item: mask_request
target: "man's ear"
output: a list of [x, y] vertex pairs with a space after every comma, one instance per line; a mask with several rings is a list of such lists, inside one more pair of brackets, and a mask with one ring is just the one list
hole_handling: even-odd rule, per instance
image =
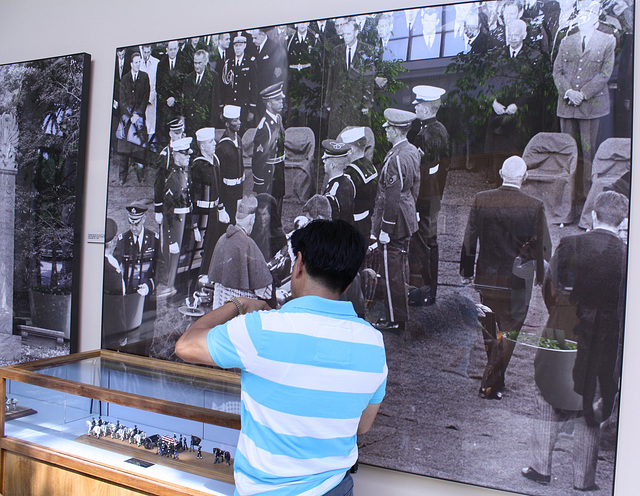
[[302, 253], [298, 252], [295, 259], [292, 269], [292, 278], [296, 277], [302, 273], [303, 267]]

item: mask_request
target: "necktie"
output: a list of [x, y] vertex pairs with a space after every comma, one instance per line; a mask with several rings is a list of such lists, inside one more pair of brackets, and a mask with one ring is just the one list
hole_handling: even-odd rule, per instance
[[582, 49], [583, 53], [585, 51], [586, 41], [586, 37], [582, 37]]
[[196, 85], [199, 85], [201, 80], [201, 75], [197, 75], [196, 81]]
[[350, 68], [351, 60], [351, 48], [349, 47], [347, 47], [347, 70], [351, 69]]
[[173, 70], [174, 68], [174, 61], [172, 60], [170, 60], [170, 70]]

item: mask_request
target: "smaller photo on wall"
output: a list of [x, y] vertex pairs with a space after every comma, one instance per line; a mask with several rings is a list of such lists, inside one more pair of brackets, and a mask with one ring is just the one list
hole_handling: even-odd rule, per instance
[[0, 350], [0, 366], [76, 352], [80, 255], [81, 213], [89, 90], [90, 54], [80, 53], [64, 56], [10, 64], [0, 66], [0, 187], [3, 193], [0, 197]]

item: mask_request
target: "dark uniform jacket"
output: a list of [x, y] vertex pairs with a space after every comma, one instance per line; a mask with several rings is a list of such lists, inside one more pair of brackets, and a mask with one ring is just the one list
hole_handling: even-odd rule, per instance
[[324, 196], [329, 200], [332, 212], [332, 219], [337, 220], [339, 219], [354, 225], [354, 208], [356, 191], [355, 186], [350, 176], [346, 174], [342, 174], [329, 180], [325, 188]]
[[420, 128], [412, 143], [417, 147], [420, 154], [420, 186], [417, 206], [418, 212], [429, 214], [437, 213], [441, 206], [441, 199], [448, 166], [449, 148], [449, 135], [445, 127], [434, 118], [420, 122]]
[[393, 241], [408, 238], [418, 229], [416, 214], [416, 202], [420, 184], [419, 153], [415, 146], [404, 140], [392, 147], [385, 157], [384, 164], [380, 173], [374, 213], [372, 221], [372, 234], [377, 238], [381, 231], [385, 231]]
[[113, 255], [121, 265], [127, 294], [135, 293], [140, 285], [147, 284], [150, 292], [154, 291], [155, 285], [156, 262], [160, 252], [160, 242], [158, 234], [145, 228], [142, 234], [142, 246], [135, 242], [133, 234], [130, 230], [119, 235], [117, 245]]
[[185, 120], [185, 125], [187, 134], [193, 136], [197, 130], [206, 127], [214, 127], [219, 119], [220, 109], [220, 100], [219, 75], [213, 72], [207, 67], [204, 72], [200, 83], [196, 86], [196, 72], [192, 72], [186, 76], [183, 85], [183, 100], [182, 109]]
[[221, 76], [222, 86], [222, 100], [224, 105], [230, 104], [241, 107], [243, 121], [246, 117], [248, 112], [255, 113], [258, 96], [257, 69], [254, 62], [244, 55], [240, 65], [236, 65], [236, 57], [231, 57], [225, 62]]
[[371, 220], [373, 213], [378, 184], [378, 171], [371, 161], [363, 157], [346, 166], [344, 173], [350, 177], [355, 187], [355, 196], [353, 218], [354, 224], [367, 240], [371, 231]]
[[212, 164], [205, 158], [200, 156], [193, 160], [190, 170], [192, 200], [194, 220], [194, 224], [198, 224], [199, 217], [205, 215], [214, 216], [218, 215], [216, 211], [220, 201], [221, 180], [220, 173], [220, 163], [217, 156], [213, 155], [214, 163]]
[[284, 161], [285, 157], [284, 142], [285, 134], [281, 116], [271, 114], [267, 112], [258, 125], [254, 139], [254, 150], [252, 160], [252, 167], [255, 193], [269, 193], [275, 198], [283, 198], [285, 192]]
[[244, 170], [242, 140], [238, 135], [235, 140], [229, 131], [225, 129], [225, 132], [217, 145], [216, 154], [220, 161], [221, 185], [220, 201], [224, 205], [227, 212], [230, 215], [232, 224], [235, 219], [235, 213], [237, 206], [237, 202], [242, 198], [244, 177]]

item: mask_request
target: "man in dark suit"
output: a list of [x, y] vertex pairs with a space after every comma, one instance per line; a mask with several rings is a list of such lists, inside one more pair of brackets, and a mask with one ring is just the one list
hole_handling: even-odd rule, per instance
[[344, 42], [333, 49], [329, 66], [325, 103], [329, 114], [329, 126], [328, 133], [330, 138], [335, 138], [347, 126], [371, 126], [371, 109], [373, 105], [374, 80], [376, 73], [372, 48], [357, 39], [357, 24], [351, 20], [343, 26], [342, 31]]
[[287, 40], [288, 59], [289, 67], [288, 116], [287, 120], [288, 126], [309, 126], [309, 118], [314, 111], [316, 104], [315, 100], [320, 89], [318, 83], [321, 77], [319, 71], [321, 70], [319, 52], [316, 47], [319, 38], [309, 29], [309, 22], [295, 24], [296, 31]]
[[185, 122], [186, 134], [191, 137], [195, 137], [195, 132], [199, 129], [206, 127], [215, 127], [218, 122], [221, 110], [220, 105], [220, 98], [219, 75], [214, 73], [207, 67], [208, 61], [208, 53], [202, 49], [194, 54], [193, 59], [194, 71], [186, 76], [183, 85], [183, 102], [182, 109]]
[[228, 58], [232, 57], [232, 52], [230, 48], [231, 42], [231, 37], [230, 33], [223, 33], [218, 36], [216, 47], [211, 55], [210, 62], [210, 67], [215, 73], [221, 74], [225, 63]]
[[287, 53], [284, 46], [275, 42], [268, 37], [268, 30], [264, 29], [256, 29], [249, 32], [252, 36], [253, 42], [256, 48], [255, 61], [258, 71], [258, 83], [260, 90], [279, 82], [285, 82], [287, 78], [288, 72]]
[[412, 123], [416, 118], [415, 113], [389, 108], [384, 111], [386, 135], [393, 148], [387, 153], [380, 174], [370, 237], [370, 247], [378, 245], [383, 253], [385, 291], [388, 310], [388, 319], [382, 319], [374, 324], [379, 330], [392, 330], [403, 332], [409, 316], [406, 286], [405, 268], [407, 264], [407, 254], [411, 237], [418, 229], [416, 214], [416, 201], [420, 185], [420, 162], [419, 153], [415, 146], [409, 143], [406, 137]]
[[545, 80], [550, 68], [538, 50], [523, 43], [527, 36], [527, 27], [524, 21], [516, 19], [506, 27], [507, 43], [491, 52], [491, 60], [497, 69], [494, 81], [495, 90], [491, 113], [487, 121], [485, 145], [485, 152], [491, 156], [492, 164], [489, 178], [491, 182], [499, 182], [498, 172], [504, 160], [513, 155], [522, 155], [526, 145], [531, 138], [543, 129], [545, 115], [544, 108]]
[[561, 131], [574, 137], [581, 151], [582, 167], [576, 176], [577, 182], [582, 172], [582, 184], [577, 183], [577, 192], [582, 187], [582, 195], [586, 197], [591, 185], [591, 166], [597, 149], [600, 118], [609, 114], [610, 105], [608, 84], [614, 65], [616, 40], [613, 35], [603, 33], [597, 29], [599, 15], [601, 8], [599, 2], [592, 2], [578, 12], [578, 31], [569, 35], [561, 41], [559, 51], [554, 63], [553, 76], [558, 92], [557, 114], [560, 119]]
[[241, 35], [237, 35], [233, 41], [234, 56], [227, 59], [223, 67], [221, 75], [222, 87], [222, 101], [223, 105], [233, 105], [241, 108], [241, 133], [253, 125], [258, 96], [257, 69], [255, 63], [248, 58], [245, 54], [245, 50], [247, 45], [247, 38]]
[[120, 154], [120, 181], [123, 185], [127, 180], [130, 163], [135, 169], [139, 181], [143, 179], [146, 159], [145, 151], [148, 140], [145, 118], [147, 106], [149, 104], [150, 88], [149, 76], [144, 72], [140, 70], [141, 60], [141, 55], [139, 51], [134, 51], [131, 56], [130, 66], [131, 70], [123, 76], [119, 90], [119, 105], [121, 113], [119, 128], [120, 135], [117, 149]]
[[524, 322], [529, 305], [524, 296], [525, 281], [513, 274], [514, 261], [526, 243], [536, 245], [536, 266], [537, 282], [542, 283], [544, 272], [544, 260], [550, 259], [551, 245], [543, 202], [521, 192], [520, 188], [527, 174], [527, 164], [519, 157], [513, 156], [506, 159], [499, 173], [504, 183], [498, 188], [476, 194], [470, 211], [461, 253], [460, 270], [463, 284], [470, 284], [475, 273], [475, 286], [480, 292], [482, 302], [494, 312], [499, 332], [492, 328], [486, 330], [490, 334], [485, 338], [488, 360], [481, 384], [480, 397], [502, 399], [505, 373], [516, 342], [506, 338], [505, 334], [511, 332], [515, 334], [508, 337], [515, 339]]
[[114, 79], [114, 87], [112, 109], [112, 141], [111, 145], [113, 150], [116, 151], [116, 133], [120, 120], [121, 113], [120, 108], [120, 86], [123, 76], [130, 71], [130, 62], [127, 58], [127, 50], [123, 48], [121, 49], [117, 49], [117, 55], [115, 64]]
[[628, 200], [619, 193], [608, 191], [598, 195], [592, 212], [593, 230], [583, 234], [563, 237], [552, 259], [551, 266], [556, 268], [558, 285], [569, 291], [569, 300], [577, 309], [578, 324], [573, 330], [578, 342], [576, 361], [573, 369], [574, 391], [582, 396], [582, 412], [561, 410], [548, 403], [538, 394], [537, 407], [540, 424], [535, 426], [532, 438], [532, 465], [521, 470], [524, 477], [542, 484], [550, 483], [552, 454], [561, 421], [577, 417], [573, 431], [574, 441], [573, 456], [574, 490], [589, 491], [598, 489], [595, 481], [601, 423], [610, 418], [619, 384], [624, 310], [627, 249], [623, 241], [618, 237], [628, 215]]
[[161, 59], [158, 65], [156, 83], [158, 100], [156, 134], [156, 139], [161, 146], [166, 146], [169, 142], [169, 122], [179, 117], [183, 86], [186, 74], [190, 72], [190, 64], [179, 53], [179, 46], [178, 41], [171, 41], [167, 43], [167, 55]]

